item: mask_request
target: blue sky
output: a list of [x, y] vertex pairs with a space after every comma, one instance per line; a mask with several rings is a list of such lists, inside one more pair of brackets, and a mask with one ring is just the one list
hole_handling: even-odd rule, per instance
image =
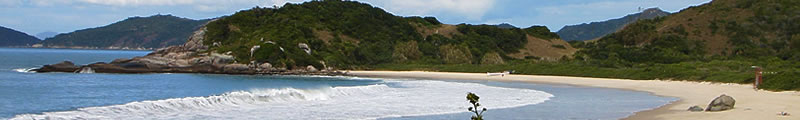
[[[526, 27], [534, 25], [545, 25], [554, 32], [566, 25], [570, 25], [616, 18], [638, 12], [639, 7], [647, 8], [658, 7], [669, 12], [676, 12], [687, 7], [698, 5], [709, 2], [711, 0], [357, 0], [380, 7], [396, 15], [407, 16], [434, 16], [444, 23], [451, 24], [465, 23], [474, 24], [491, 24], [508, 23], [520, 27]], [[62, 33], [83, 29], [103, 26], [134, 16], [149, 16], [159, 14], [167, 14], [194, 19], [204, 19], [233, 14], [237, 11], [251, 8], [257, 6], [266, 6], [281, 5], [288, 2], [295, 3], [302, 2], [302, 0], [0, 0], [0, 25], [25, 32], [32, 35], [42, 32], [50, 31]]]

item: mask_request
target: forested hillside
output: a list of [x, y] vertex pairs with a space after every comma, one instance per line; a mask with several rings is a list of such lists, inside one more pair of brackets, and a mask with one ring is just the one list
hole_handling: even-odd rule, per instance
[[[466, 24], [452, 25], [442, 24], [434, 17], [402, 17], [393, 15], [379, 8], [363, 3], [351, 1], [327, 0], [323, 1], [312, 1], [299, 4], [287, 4], [280, 8], [254, 8], [238, 12], [230, 16], [223, 17], [208, 24], [205, 44], [211, 46], [211, 51], [221, 53], [230, 53], [236, 57], [237, 61], [244, 63], [251, 61], [259, 63], [270, 63], [277, 66], [295, 67], [311, 65], [319, 67], [328, 66], [350, 69], [379, 64], [394, 63], [447, 64], [501, 64], [510, 59], [521, 59], [525, 56], [529, 58], [553, 57], [560, 57], [569, 54], [547, 55], [536, 53], [529, 53], [521, 54], [519, 50], [524, 50], [531, 38], [544, 38], [548, 41], [562, 41], [561, 43], [547, 42], [546, 49], [562, 49], [567, 52], [574, 49], [549, 31], [533, 30], [544, 28], [536, 26], [524, 29], [514, 28], [499, 28], [493, 25], [470, 25]], [[551, 48], [551, 44], [558, 44], [563, 48]], [[507, 56], [513, 53], [520, 53], [516, 58]]]
[[800, 88], [800, 58], [800, 2], [795, 0], [716, 0], [707, 4], [691, 7], [669, 16], [650, 20], [645, 20], [629, 25], [622, 30], [602, 38], [595, 42], [575, 45], [582, 48], [575, 56], [576, 59], [604, 67], [615, 68], [628, 68], [647, 71], [662, 79], [679, 79], [725, 81], [743, 83], [753, 82], [753, 70], [751, 66], [761, 67], [770, 72], [777, 72], [764, 76], [767, 83], [762, 85], [771, 89], [796, 89]]
[[16, 46], [14, 47], [29, 46], [37, 43], [41, 41], [40, 40], [36, 38], [25, 33], [8, 28], [0, 26], [0, 46]]
[[79, 48], [102, 49], [153, 49], [176, 45], [184, 44], [189, 35], [209, 20], [195, 20], [177, 17], [170, 15], [156, 15], [148, 17], [133, 17], [105, 26], [80, 30], [68, 33], [60, 34], [51, 38], [46, 39], [43, 43], [44, 47], [67, 48]]

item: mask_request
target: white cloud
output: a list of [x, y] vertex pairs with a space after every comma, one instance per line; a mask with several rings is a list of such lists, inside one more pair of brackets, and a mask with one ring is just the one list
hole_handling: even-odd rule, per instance
[[494, 6], [496, 0], [363, 0], [365, 1], [381, 7], [393, 13], [401, 15], [419, 15], [444, 14], [454, 14], [466, 17], [468, 19], [476, 20], [481, 18], [484, 14]]

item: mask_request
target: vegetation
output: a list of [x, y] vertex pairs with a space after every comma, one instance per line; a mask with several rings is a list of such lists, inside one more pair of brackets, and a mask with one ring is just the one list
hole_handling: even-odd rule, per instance
[[476, 115], [471, 117], [471, 120], [483, 120], [483, 118], [482, 113], [488, 110], [485, 108], [483, 108], [479, 110], [480, 105], [481, 106], [478, 102], [479, 102], [479, 96], [476, 95], [476, 94], [469, 92], [467, 95], [467, 99], [473, 106], [468, 108], [469, 111], [474, 113]]
[[[311, 65], [317, 67], [334, 67], [342, 69], [360, 69], [372, 65], [392, 63], [460, 64], [479, 64], [482, 57], [488, 54], [498, 54], [502, 57], [508, 58], [506, 54], [515, 53], [527, 43], [526, 31], [518, 28], [501, 28], [491, 25], [472, 25], [464, 24], [456, 25], [455, 34], [435, 34], [423, 36], [419, 30], [432, 30], [446, 26], [432, 17], [405, 17], [395, 16], [379, 8], [353, 1], [323, 0], [325, 1], [311, 1], [300, 4], [287, 4], [280, 8], [262, 8], [258, 7], [241, 11], [208, 24], [205, 43], [211, 47], [209, 51], [223, 53], [231, 51], [239, 63], [247, 63], [251, 61], [261, 63], [270, 63], [278, 67], [295, 68]], [[299, 44], [307, 44], [313, 52], [307, 53], [298, 48]], [[249, 51], [254, 46], [261, 46], [255, 52], [253, 57], [249, 57]]]
[[532, 26], [528, 28], [525, 28], [524, 31], [530, 35], [535, 37], [544, 39], [548, 40], [555, 39], [560, 39], [560, 36], [557, 34], [552, 32], [545, 26]]
[[[754, 79], [754, 72], [749, 66], [760, 66], [768, 72], [773, 72], [777, 74], [764, 74], [764, 82], [758, 87], [769, 90], [800, 90], [800, 76], [796, 73], [800, 72], [800, 59], [797, 59], [800, 54], [800, 40], [798, 28], [800, 15], [787, 12], [800, 10], [800, 1], [714, 1], [710, 4], [690, 8], [674, 15], [647, 20], [643, 20], [629, 25], [622, 30], [592, 42], [570, 42], [574, 47], [581, 48], [572, 58], [553, 62], [515, 60], [503, 65], [473, 65], [469, 64], [455, 65], [422, 65], [408, 64], [404, 65], [390, 64], [376, 66], [377, 69], [446, 71], [457, 72], [482, 72], [512, 70], [522, 74], [557, 75], [635, 79], [653, 79], [705, 81], [732, 83], [752, 83]], [[704, 21], [711, 23], [709, 27], [698, 25]], [[726, 16], [729, 14], [744, 14], [746, 15]], [[707, 15], [698, 15], [699, 10]], [[748, 16], [744, 13], [754, 13]]]
[[[788, 74], [797, 72], [800, 50], [800, 41], [795, 38], [800, 32], [800, 15], [788, 12], [800, 10], [800, 2], [787, 0], [767, 1], [760, 1], [746, 0], [744, 1], [714, 1], [710, 4], [689, 8], [671, 16], [641, 21], [627, 26], [625, 29], [602, 38], [596, 42], [572, 45], [579, 45], [583, 48], [573, 56], [576, 60], [600, 67], [608, 68], [637, 70], [642, 68], [653, 76], [663, 79], [705, 80], [712, 81], [744, 83], [752, 82], [753, 76], [747, 66], [765, 66], [768, 71], [779, 72], [779, 74], [765, 76], [765, 82], [771, 82], [760, 87], [772, 90], [800, 90], [800, 76]], [[698, 22], [709, 22], [709, 27], [693, 25]], [[662, 73], [657, 70], [679, 72], [677, 73]], [[671, 66], [680, 67], [688, 67], [685, 69], [675, 69]], [[698, 15], [699, 11], [708, 15]], [[726, 16], [729, 14], [737, 14], [737, 16]]]
[[746, 84], [754, 82], [754, 70], [750, 67], [754, 65], [761, 66], [767, 72], [776, 72], [776, 74], [764, 74], [764, 84], [758, 86], [763, 89], [779, 91], [784, 90], [800, 90], [800, 77], [796, 68], [800, 68], [800, 63], [784, 61], [774, 58], [766, 61], [756, 60], [721, 60], [699, 61], [691, 61], [669, 64], [662, 64], [658, 63], [648, 64], [634, 64], [633, 67], [611, 67], [599, 65], [600, 64], [611, 64], [609, 63], [596, 63], [574, 60], [548, 62], [544, 61], [522, 60], [511, 61], [506, 64], [491, 64], [487, 65], [465, 64], [440, 64], [436, 65], [426, 64], [383, 64], [374, 66], [373, 70], [388, 70], [405, 71], [410, 70], [433, 71], [460, 72], [480, 73], [513, 70], [515, 74], [544, 75], [589, 77], [610, 78], [615, 78], [641, 80], [652, 80], [656, 79], [665, 80], [694, 81], [704, 81], [726, 83], [735, 83]]
[[208, 20], [194, 20], [176, 17], [171, 15], [156, 15], [148, 17], [132, 17], [122, 21], [101, 27], [79, 30], [69, 33], [61, 34], [47, 39], [43, 42], [44, 46], [79, 47], [97, 47], [101, 48], [116, 47], [143, 48], [160, 48], [175, 45], [179, 45], [184, 44], [190, 35]]
[[33, 44], [40, 42], [40, 40], [34, 37], [24, 33], [8, 28], [0, 26], [0, 46], [29, 46]]

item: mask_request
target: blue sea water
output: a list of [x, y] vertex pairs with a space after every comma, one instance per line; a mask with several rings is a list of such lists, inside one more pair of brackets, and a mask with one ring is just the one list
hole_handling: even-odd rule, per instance
[[468, 119], [470, 115], [466, 110], [468, 104], [464, 97], [467, 92], [474, 92], [481, 96], [481, 103], [490, 109], [485, 115], [488, 119], [617, 119], [626, 117], [634, 112], [654, 108], [676, 100], [675, 98], [654, 96], [648, 93], [604, 88], [480, 81], [397, 79], [315, 76], [267, 76], [245, 75], [179, 74], [90, 74], [68, 73], [31, 73], [26, 71], [33, 68], [66, 60], [70, 60], [77, 64], [87, 64], [95, 62], [107, 62], [117, 58], [127, 58], [146, 55], [150, 51], [88, 50], [13, 48], [0, 48], [0, 112], [0, 119], [44, 119], [48, 118], [77, 119]]

